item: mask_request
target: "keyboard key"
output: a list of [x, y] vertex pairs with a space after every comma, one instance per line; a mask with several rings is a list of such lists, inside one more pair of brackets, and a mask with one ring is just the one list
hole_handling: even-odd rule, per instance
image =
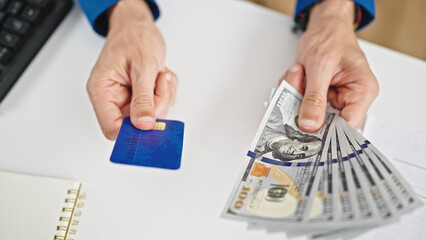
[[10, 1], [8, 0], [0, 0], [0, 10], [4, 9], [8, 3]]
[[4, 18], [5, 20], [6, 14], [4, 12], [0, 12], [0, 23], [3, 22]]
[[39, 21], [41, 17], [40, 10], [36, 8], [28, 6], [26, 6], [21, 14], [21, 18], [24, 20], [31, 22], [35, 22]]
[[14, 15], [19, 13], [19, 12], [23, 6], [24, 5], [23, 1], [19, 0], [14, 0], [14, 2], [13, 0], [9, 6], [8, 6], [7, 10], [10, 14]]
[[19, 36], [9, 33], [5, 31], [1, 31], [0, 34], [0, 44], [4, 46], [8, 47], [16, 51], [17, 50], [22, 46], [23, 42], [23, 41]]
[[0, 47], [0, 61], [2, 64], [6, 64], [9, 63], [13, 56], [13, 52], [8, 49], [4, 47]]
[[12, 17], [9, 17], [4, 24], [4, 29], [16, 33], [20, 35], [26, 35], [29, 33], [30, 29], [30, 24], [17, 19]]

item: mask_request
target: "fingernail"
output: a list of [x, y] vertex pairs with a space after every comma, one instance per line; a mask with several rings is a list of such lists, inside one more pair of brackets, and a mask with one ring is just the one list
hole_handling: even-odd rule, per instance
[[146, 116], [138, 118], [135, 126], [140, 129], [143, 130], [147, 130], [151, 129], [154, 125], [154, 121], [152, 117]]
[[289, 71], [294, 73], [299, 71], [300, 67], [296, 64], [293, 64], [289, 70]]
[[166, 81], [170, 82], [172, 78], [171, 73], [166, 73], [166, 76], [165, 77]]
[[149, 124], [153, 122], [154, 121], [152, 117], [148, 116], [146, 116], [142, 117], [138, 118], [138, 119], [137, 121], [141, 123], [149, 123]]
[[307, 119], [301, 119], [299, 123], [300, 127], [304, 128], [308, 128], [310, 129], [316, 127], [316, 121]]

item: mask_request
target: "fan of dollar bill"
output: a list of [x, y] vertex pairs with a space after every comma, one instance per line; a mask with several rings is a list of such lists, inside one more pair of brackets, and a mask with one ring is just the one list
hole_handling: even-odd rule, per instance
[[251, 229], [265, 229], [270, 232], [285, 231], [288, 237], [304, 234], [314, 238], [334, 237], [341, 235], [357, 234], [361, 231], [366, 231], [377, 226], [398, 220], [400, 216], [418, 208], [422, 203], [398, 171], [377, 148], [339, 116], [339, 112], [328, 106], [324, 124], [317, 132], [310, 134], [302, 132], [297, 125], [297, 115], [303, 97], [297, 91], [284, 81], [273, 96], [245, 159], [245, 165], [234, 187], [223, 212], [223, 217], [246, 221]]

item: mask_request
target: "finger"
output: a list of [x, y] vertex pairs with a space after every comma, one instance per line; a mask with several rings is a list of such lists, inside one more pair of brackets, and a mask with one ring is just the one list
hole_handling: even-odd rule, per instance
[[175, 97], [177, 77], [174, 73], [167, 69], [165, 72], [159, 74], [157, 78], [155, 90], [155, 106], [156, 110], [155, 111], [156, 117], [161, 118], [165, 118], [170, 107], [173, 105]]
[[144, 65], [134, 65], [131, 71], [132, 91], [132, 98], [130, 106], [130, 116], [132, 124], [137, 128], [143, 130], [148, 130], [154, 128], [155, 118], [155, 111], [154, 94], [155, 82], [159, 69], [153, 65], [148, 63]]
[[117, 136], [122, 123], [124, 117], [121, 110], [122, 106], [126, 104], [126, 102], [129, 97], [129, 93], [127, 88], [117, 83], [111, 82], [99, 82], [95, 79], [91, 78], [87, 84], [87, 90], [95, 112], [98, 121], [103, 133], [107, 139], [111, 140], [115, 140]]
[[366, 87], [359, 87], [362, 92], [358, 92], [356, 97], [356, 101], [350, 102], [346, 104], [340, 112], [340, 116], [344, 118], [348, 123], [356, 129], [360, 127], [365, 118], [369, 108], [374, 100], [377, 96], [379, 91], [377, 81], [373, 76]]
[[287, 71], [281, 79], [280, 78], [279, 85], [280, 85], [283, 80], [284, 80], [290, 84], [293, 87], [300, 93], [303, 94], [303, 89], [304, 73], [303, 66], [299, 64], [293, 64]]
[[301, 130], [308, 132], [312, 132], [316, 131], [320, 128], [324, 121], [327, 102], [327, 94], [332, 75], [334, 69], [334, 65], [330, 61], [324, 62], [320, 63], [308, 64], [305, 66], [306, 80], [306, 84], [304, 96], [299, 112], [299, 126]]
[[346, 106], [341, 110], [340, 115], [343, 118], [353, 127], [357, 130], [361, 125], [365, 118], [370, 104], [366, 103], [353, 103], [355, 104], [350, 104]]
[[117, 138], [123, 119], [120, 109], [116, 104], [112, 102], [102, 101], [98, 101], [94, 100], [96, 101], [92, 101], [99, 124], [105, 137], [110, 140], [114, 140]]
[[327, 101], [330, 102], [331, 106], [334, 108], [341, 110], [343, 107], [343, 106], [340, 100], [339, 102], [338, 96], [338, 92], [336, 88], [334, 87], [330, 87], [327, 94]]
[[[164, 70], [159, 73], [156, 80], [155, 95], [161, 96], [171, 92], [171, 93], [175, 93], [176, 92], [178, 80], [176, 74], [169, 69], [165, 67]], [[163, 87], [157, 87], [157, 86], [159, 83], [159, 81], [164, 81], [165, 79], [165, 83], [171, 84], [170, 85], [172, 86], [168, 86], [167, 84], [163, 85], [168, 87], [165, 88]]]

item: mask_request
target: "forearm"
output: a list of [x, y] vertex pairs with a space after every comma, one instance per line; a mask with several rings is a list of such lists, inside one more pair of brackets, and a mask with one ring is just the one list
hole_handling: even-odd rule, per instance
[[[106, 36], [108, 32], [109, 26], [109, 14], [114, 6], [128, 5], [129, 0], [79, 0], [82, 9], [85, 13], [90, 23], [95, 31], [102, 36]], [[132, 0], [132, 5], [138, 4], [144, 6], [142, 10], [139, 6], [129, 10], [129, 11], [133, 12], [140, 11], [138, 15], [153, 18], [154, 20], [158, 18], [160, 14], [159, 8], [158, 7], [154, 0]], [[150, 14], [145, 14], [145, 8], [148, 7]], [[124, 4], [121, 2], [127, 2]]]
[[140, 22], [153, 23], [154, 19], [150, 9], [148, 5], [145, 1], [135, 0], [121, 0], [111, 7], [108, 12], [109, 20], [109, 29], [118, 28], [123, 27], [123, 24], [130, 22]]
[[318, 3], [313, 6], [310, 12], [309, 21], [307, 27], [307, 31], [311, 28], [315, 28], [319, 24], [330, 24], [337, 21], [346, 25], [351, 29], [354, 21], [355, 3], [349, 0], [325, 0]]

